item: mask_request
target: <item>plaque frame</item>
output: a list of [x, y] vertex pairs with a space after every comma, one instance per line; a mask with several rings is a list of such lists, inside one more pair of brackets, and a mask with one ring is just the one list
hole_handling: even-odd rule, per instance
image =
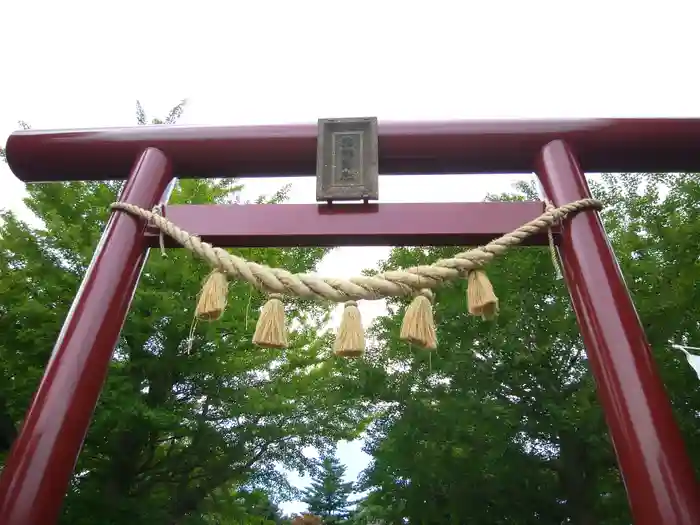
[[361, 200], [365, 202], [378, 199], [378, 125], [376, 117], [318, 119], [317, 151], [317, 182], [316, 201], [323, 202]]

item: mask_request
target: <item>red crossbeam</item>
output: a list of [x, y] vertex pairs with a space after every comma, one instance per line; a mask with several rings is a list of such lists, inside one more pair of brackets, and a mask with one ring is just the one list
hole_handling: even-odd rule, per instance
[[[582, 167], [588, 172], [700, 172], [700, 119], [630, 119], [415, 122], [390, 123], [379, 121], [379, 166], [381, 174], [500, 173], [531, 173], [535, 159], [543, 146], [553, 140], [566, 140], [579, 157]], [[313, 175], [316, 169], [317, 125], [299, 125], [234, 127], [180, 126], [149, 126], [126, 128], [48, 131], [17, 131], [7, 141], [7, 159], [12, 170], [23, 182], [124, 179], [136, 157], [147, 147], [156, 147], [166, 154], [173, 164], [176, 175], [181, 178], [300, 176]]]
[[[481, 245], [520, 226], [541, 214], [544, 208], [541, 202], [525, 202], [373, 204], [346, 204], [318, 205], [314, 204], [192, 205], [170, 206], [166, 208], [166, 217], [183, 229], [217, 246], [226, 247], [360, 246]], [[528, 240], [527, 245], [546, 245], [548, 236], [542, 233]], [[158, 233], [148, 232], [149, 245], [158, 246]], [[170, 239], [167, 246], [176, 246]]]

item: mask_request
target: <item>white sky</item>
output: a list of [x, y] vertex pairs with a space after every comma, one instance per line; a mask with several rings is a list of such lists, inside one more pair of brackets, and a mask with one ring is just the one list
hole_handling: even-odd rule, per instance
[[[134, 125], [135, 100], [140, 98], [150, 117], [163, 115], [182, 98], [190, 99], [182, 124], [251, 124], [309, 122], [325, 117], [372, 116], [388, 120], [590, 117], [699, 117], [697, 23], [700, 5], [690, 1], [642, 2], [628, 0], [573, 2], [533, 0], [496, 1], [434, 0], [427, 2], [360, 0], [343, 3], [319, 0], [231, 2], [132, 1], [107, 2], [30, 0], [5, 1], [0, 9], [0, 48], [3, 58], [0, 82], [0, 135], [2, 143], [22, 119], [36, 129]], [[481, 200], [487, 192], [508, 191], [518, 176], [385, 177], [380, 180], [380, 200], [386, 202]], [[356, 274], [388, 253], [388, 248], [348, 248], [335, 251], [324, 262], [320, 271], [342, 277]], [[270, 192], [293, 180], [292, 202], [315, 202], [314, 179], [270, 179], [248, 182], [244, 198]], [[3, 163], [0, 167], [0, 207], [22, 210], [23, 187]], [[340, 454], [352, 479], [368, 462], [359, 442], [340, 446]], [[366, 325], [381, 310], [381, 305], [360, 305]], [[285, 510], [299, 511], [303, 504], [284, 504]]]

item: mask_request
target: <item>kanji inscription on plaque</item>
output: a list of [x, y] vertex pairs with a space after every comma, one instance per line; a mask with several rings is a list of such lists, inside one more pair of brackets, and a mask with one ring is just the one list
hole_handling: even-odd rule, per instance
[[317, 159], [317, 201], [350, 200], [378, 200], [378, 157], [377, 118], [319, 119]]

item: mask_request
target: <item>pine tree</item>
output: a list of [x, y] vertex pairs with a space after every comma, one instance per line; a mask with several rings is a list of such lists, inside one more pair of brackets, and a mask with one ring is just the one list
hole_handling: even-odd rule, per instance
[[320, 479], [312, 482], [310, 486], [304, 492], [303, 502], [307, 504], [310, 512], [322, 518], [325, 524], [330, 525], [341, 523], [349, 517], [349, 497], [353, 490], [353, 484], [343, 480], [347, 468], [333, 455], [323, 457], [319, 464], [321, 471]]

